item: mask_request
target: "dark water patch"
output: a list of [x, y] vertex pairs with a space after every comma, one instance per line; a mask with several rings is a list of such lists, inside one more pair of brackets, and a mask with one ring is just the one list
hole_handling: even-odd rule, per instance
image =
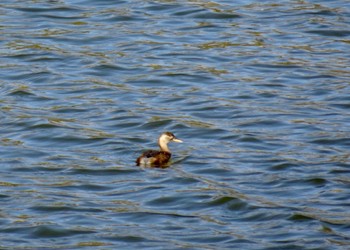
[[332, 107], [333, 107], [341, 109], [350, 110], [350, 103], [333, 103], [329, 105]]
[[13, 91], [8, 95], [17, 96], [23, 97], [26, 96], [35, 96], [34, 94], [27, 90], [23, 89], [18, 89]]
[[64, 114], [79, 113], [89, 112], [88, 110], [80, 106], [70, 105], [69, 106], [65, 105], [63, 106], [56, 106], [50, 109], [55, 113], [60, 114], [60, 113]]
[[10, 196], [1, 194], [0, 197], [1, 201], [2, 199], [11, 198], [11, 196]]
[[248, 203], [239, 199], [234, 197], [224, 196], [223, 197], [215, 198], [214, 200], [210, 201], [208, 205], [211, 207], [214, 206], [222, 207], [223, 206], [227, 207], [228, 210], [236, 211], [240, 210], [244, 210], [247, 209]]
[[271, 98], [276, 97], [279, 95], [277, 93], [273, 93], [269, 92], [271, 93], [265, 92], [263, 93], [259, 93], [260, 96], [264, 98]]
[[332, 174], [338, 174], [336, 175], [340, 174], [338, 175], [345, 174], [349, 174], [350, 172], [350, 164], [343, 164], [344, 169], [331, 169], [329, 172]]
[[322, 10], [316, 10], [316, 9], [313, 11], [306, 11], [299, 14], [302, 15], [319, 15], [323, 16], [321, 15], [330, 16], [336, 16], [338, 15], [337, 11], [329, 10], [326, 9]]
[[243, 135], [245, 136], [241, 136], [238, 140], [240, 142], [255, 143], [261, 143], [262, 141], [257, 137], [253, 135]]
[[47, 238], [66, 237], [83, 234], [90, 234], [95, 232], [90, 230], [72, 229], [67, 229], [63, 227], [54, 225], [39, 225], [41, 226], [23, 227], [11, 227], [5, 228], [0, 230], [1, 232], [11, 234], [15, 233], [21, 235], [26, 235], [30, 234], [30, 237], [39, 238]]
[[133, 13], [129, 13], [129, 15], [126, 15], [121, 13], [121, 14], [116, 15], [112, 15], [112, 17], [108, 17], [103, 21], [110, 22], [121, 22], [124, 24], [126, 24], [128, 22], [132, 23], [143, 22], [147, 22], [147, 19], [140, 16]]
[[312, 178], [305, 180], [306, 182], [307, 183], [317, 187], [321, 187], [327, 184], [329, 182], [325, 179], [321, 178]]
[[211, 19], [226, 20], [240, 18], [241, 16], [237, 14], [230, 13], [218, 12], [209, 12], [205, 13], [200, 13], [193, 15], [194, 18], [205, 19]]
[[35, 207], [31, 207], [31, 209], [37, 212], [51, 213], [64, 212], [72, 212], [91, 213], [97, 213], [104, 212], [104, 210], [95, 208], [85, 208], [79, 207], [61, 206], [33, 206]]
[[66, 237], [71, 237], [75, 235], [86, 234], [90, 234], [95, 233], [95, 232], [91, 230], [73, 229], [67, 229], [63, 227], [59, 226], [49, 225], [42, 225], [35, 227], [31, 228], [32, 234], [31, 232], [32, 237], [43, 238], [47, 238]]
[[350, 35], [350, 31], [348, 30], [310, 30], [306, 33], [321, 35], [323, 36], [340, 37], [346, 37]]
[[77, 12], [81, 12], [81, 9], [79, 8], [75, 8], [64, 6], [57, 7], [53, 5], [45, 7], [40, 7], [40, 5], [36, 6], [38, 7], [14, 7], [13, 9], [24, 12], [29, 13], [38, 13], [53, 12], [58, 13], [73, 12], [71, 11]]
[[299, 167], [299, 166], [293, 163], [289, 163], [288, 162], [284, 163], [279, 163], [275, 165], [272, 165], [270, 168], [271, 170], [276, 171], [281, 171], [289, 169], [291, 169]]
[[100, 191], [98, 192], [108, 191], [113, 189], [114, 188], [110, 186], [91, 184], [83, 184], [79, 185], [75, 184], [76, 185], [72, 185], [69, 183], [65, 184], [61, 184], [57, 185], [57, 188], [65, 190], [84, 190], [88, 192], [93, 192]]
[[227, 11], [223, 11], [218, 9], [212, 10], [208, 10], [200, 8], [192, 7], [194, 8], [188, 8], [185, 10], [179, 10], [173, 13], [174, 16], [181, 16], [190, 17], [196, 19], [209, 19], [226, 20], [235, 19], [241, 17], [239, 14], [234, 13]]
[[175, 178], [170, 178], [166, 179], [160, 183], [166, 186], [166, 185], [170, 185], [176, 183], [178, 185], [191, 185], [195, 184], [199, 182], [198, 180], [192, 177], [173, 177]]
[[307, 221], [314, 220], [314, 218], [310, 217], [309, 216], [298, 213], [294, 213], [293, 215], [288, 218], [288, 220], [299, 222], [300, 221]]
[[69, 20], [79, 20], [79, 21], [83, 19], [84, 18], [83, 15], [79, 15], [71, 13], [67, 14], [64, 13], [64, 12], [60, 15], [58, 11], [57, 14], [41, 14], [40, 17], [47, 19], [54, 20], [56, 19], [61, 20], [67, 22]]
[[145, 237], [140, 236], [136, 236], [131, 234], [132, 235], [118, 235], [106, 237], [103, 238], [110, 241], [113, 241], [127, 243], [138, 243], [153, 242], [154, 240], [153, 241], [148, 239]]
[[30, 128], [35, 130], [36, 129], [43, 130], [48, 129], [52, 129], [62, 127], [58, 124], [50, 123], [45, 123], [42, 122], [35, 124], [31, 126], [30, 127]]
[[322, 145], [334, 145], [350, 146], [350, 138], [331, 139], [329, 139], [323, 138], [325, 139], [318, 139], [310, 141], [310, 143]]

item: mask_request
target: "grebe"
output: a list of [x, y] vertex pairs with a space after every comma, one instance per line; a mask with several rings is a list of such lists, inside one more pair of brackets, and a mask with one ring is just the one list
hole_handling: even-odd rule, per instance
[[170, 159], [171, 157], [171, 153], [167, 145], [170, 142], [177, 142], [182, 143], [182, 140], [176, 138], [174, 134], [170, 132], [165, 132], [160, 135], [160, 136], [158, 140], [158, 144], [160, 148], [160, 151], [154, 150], [149, 150], [145, 152], [139, 157], [137, 158], [136, 162], [137, 166], [143, 165], [144, 166], [162, 166], [167, 163]]

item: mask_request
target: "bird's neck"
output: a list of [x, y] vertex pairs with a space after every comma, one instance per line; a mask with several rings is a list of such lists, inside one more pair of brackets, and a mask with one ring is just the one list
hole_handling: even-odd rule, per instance
[[161, 151], [165, 151], [170, 153], [170, 151], [167, 144], [168, 142], [164, 140], [161, 138], [160, 138], [158, 142], [159, 146]]

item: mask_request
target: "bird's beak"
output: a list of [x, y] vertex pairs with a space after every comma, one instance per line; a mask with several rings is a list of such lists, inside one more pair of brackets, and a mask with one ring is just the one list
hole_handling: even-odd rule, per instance
[[172, 141], [180, 143], [184, 142], [182, 140], [175, 138], [173, 138]]

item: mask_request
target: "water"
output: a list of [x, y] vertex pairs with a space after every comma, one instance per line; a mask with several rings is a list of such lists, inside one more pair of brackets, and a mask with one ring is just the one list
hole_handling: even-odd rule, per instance
[[[350, 249], [350, 163], [350, 98], [350, 9], [347, 1], [95, 1], [90, 0], [24, 1], [3, 0], [0, 4], [0, 205], [0, 249], [73, 249], [77, 248], [112, 249]], [[143, 149], [157, 148], [156, 139], [162, 131], [171, 131], [186, 143], [170, 145], [174, 155], [171, 166], [165, 169], [144, 169], [135, 166], [134, 161]]]

